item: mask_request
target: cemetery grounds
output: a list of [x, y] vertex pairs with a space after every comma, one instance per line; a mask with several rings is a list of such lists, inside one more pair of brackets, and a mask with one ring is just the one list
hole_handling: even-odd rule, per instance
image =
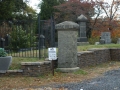
[[[53, 76], [52, 77], [52, 73], [51, 73], [47, 75], [37, 77], [33, 77], [17, 76], [8, 76], [0, 77], [0, 89], [3, 90], [9, 89], [12, 90], [16, 89], [27, 88], [26, 90], [33, 90], [33, 88], [38, 87], [45, 85], [61, 83], [76, 82], [80, 82], [84, 80], [88, 80], [99, 76], [101, 75], [105, 72], [111, 70], [118, 69], [120, 65], [120, 62], [116, 61], [110, 61], [106, 63], [105, 63], [95, 66], [86, 67], [81, 69], [80, 70], [73, 73], [62, 73], [58, 71], [55, 71], [55, 75]], [[20, 62], [33, 62], [44, 61], [44, 59], [39, 60], [35, 58], [25, 58], [13, 57], [13, 61], [11, 67], [10, 65], [10, 69], [19, 69], [20, 67]], [[102, 45], [90, 45], [82, 46], [78, 46], [78, 51], [85, 51], [90, 48], [119, 48], [120, 46], [119, 44], [106, 44]], [[65, 90], [61, 88], [60, 90]]]

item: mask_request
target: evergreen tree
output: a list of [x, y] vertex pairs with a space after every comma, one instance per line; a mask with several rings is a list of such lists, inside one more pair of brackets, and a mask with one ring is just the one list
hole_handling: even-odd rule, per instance
[[0, 3], [0, 20], [8, 19], [12, 17], [12, 12], [14, 9], [14, 0], [1, 0]]
[[0, 0], [0, 20], [10, 20], [14, 18], [20, 20], [18, 19], [22, 20], [20, 19], [25, 19], [29, 16], [26, 16], [30, 13], [34, 14], [35, 15], [36, 14], [34, 9], [33, 9], [26, 4], [27, 3], [23, 1], [25, 0]]
[[44, 20], [49, 19], [55, 10], [55, 8], [52, 8], [60, 3], [59, 2], [58, 0], [42, 0], [42, 3], [40, 5], [41, 12], [40, 13], [40, 18]]

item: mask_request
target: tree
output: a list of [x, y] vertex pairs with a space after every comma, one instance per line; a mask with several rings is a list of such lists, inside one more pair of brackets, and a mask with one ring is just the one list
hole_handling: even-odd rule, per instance
[[[42, 3], [39, 5], [41, 10], [40, 13], [40, 18], [44, 20], [49, 19], [50, 19], [51, 16], [55, 10], [56, 9], [52, 7], [55, 6], [59, 4], [59, 1], [57, 0], [42, 0]], [[61, 1], [63, 0], [59, 0]]]
[[15, 0], [4, 0], [0, 1], [0, 20], [8, 19], [12, 17], [12, 12], [14, 8], [14, 2], [13, 1]]
[[95, 6], [96, 10], [96, 15], [95, 20], [96, 22], [93, 24], [95, 25], [97, 21], [97, 20], [99, 16], [103, 16], [105, 17], [101, 19], [104, 21], [106, 21], [107, 19], [108, 23], [108, 29], [111, 30], [113, 29], [113, 20], [114, 22], [116, 18], [116, 14], [117, 15], [120, 8], [120, 0], [111, 0], [111, 2], [105, 2], [104, 0], [102, 1], [96, 0], [95, 2], [96, 4], [96, 8]]
[[26, 0], [22, 1], [24, 0], [1, 0], [0, 3], [0, 20], [12, 20], [13, 18], [18, 19], [24, 19], [28, 17], [26, 16], [30, 13], [34, 14], [35, 15], [36, 14], [34, 9], [33, 9], [27, 5], [27, 1], [29, 0], [25, 1]]
[[89, 20], [94, 14], [94, 8], [93, 8], [95, 4], [94, 3], [93, 1], [89, 2], [88, 1], [76, 0], [69, 0], [64, 3], [54, 7], [59, 11], [57, 12], [55, 12], [55, 17], [58, 21], [59, 22], [63, 21], [68, 20], [76, 21], [77, 17], [82, 14], [84, 14]]

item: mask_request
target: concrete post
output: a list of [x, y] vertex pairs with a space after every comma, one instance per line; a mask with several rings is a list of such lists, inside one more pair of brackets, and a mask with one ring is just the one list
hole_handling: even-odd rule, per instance
[[78, 60], [77, 59], [77, 32], [79, 28], [79, 25], [76, 23], [70, 21], [66, 21], [61, 23], [60, 23], [55, 26], [55, 27], [58, 31], [58, 69], [63, 72], [68, 72], [75, 71], [79, 69], [79, 67], [77, 67]]

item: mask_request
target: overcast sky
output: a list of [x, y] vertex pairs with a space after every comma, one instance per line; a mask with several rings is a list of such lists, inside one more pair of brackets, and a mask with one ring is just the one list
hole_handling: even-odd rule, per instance
[[37, 7], [40, 2], [41, 1], [43, 0], [30, 0], [29, 5], [33, 7], [34, 10], [35, 8], [38, 14], [40, 10], [41, 9], [37, 8]]
[[[38, 5], [42, 0], [30, 0], [29, 5], [33, 7], [33, 10], [34, 8], [37, 12], [38, 14], [40, 11], [41, 10], [37, 7]], [[107, 2], [109, 1], [110, 2], [112, 0], [103, 0]]]

